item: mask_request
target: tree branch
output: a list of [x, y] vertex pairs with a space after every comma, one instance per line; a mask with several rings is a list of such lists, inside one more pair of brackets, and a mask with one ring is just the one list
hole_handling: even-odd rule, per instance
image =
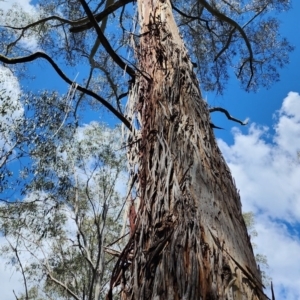
[[46, 22], [48, 21], [55, 20], [60, 21], [60, 22], [69, 24], [74, 26], [79, 25], [84, 23], [84, 21], [79, 21], [81, 20], [76, 21], [72, 21], [58, 16], [50, 16], [45, 18], [44, 18], [37, 21], [29, 24], [25, 26], [21, 27], [8, 26], [8, 25], [3, 26], [3, 27], [16, 30], [22, 30], [24, 31], [30, 28]]
[[272, 300], [275, 300], [275, 296], [273, 288], [273, 284], [271, 280], [271, 290], [272, 296]]
[[[78, 100], [77, 101], [74, 111], [74, 116], [76, 120], [78, 119], [76, 117], [77, 110], [82, 99], [84, 95], [83, 91], [80, 95]], [[88, 88], [92, 77], [92, 74], [94, 69], [95, 68], [91, 67], [88, 79], [87, 78], [87, 82], [85, 86], [86, 90]], [[78, 125], [78, 121], [77, 121], [76, 122], [77, 125], [76, 126]]]
[[48, 273], [48, 275], [47, 273], [49, 279], [54, 282], [58, 285], [60, 286], [67, 291], [67, 293], [75, 299], [78, 300], [80, 300], [80, 298], [70, 289], [63, 283], [54, 277], [52, 276], [47, 267], [46, 266]]
[[[111, 5], [106, 9], [98, 14], [95, 15], [94, 18], [97, 22], [100, 22], [102, 19], [121, 7], [129, 3], [133, 2], [133, 0], [119, 0], [121, 1], [116, 2], [112, 5]], [[80, 26], [75, 26], [70, 28], [70, 32], [76, 33], [84, 31], [90, 29], [94, 26], [92, 22], [89, 17], [86, 17], [86, 18], [79, 20], [76, 22], [80, 21], [84, 24]]]
[[[15, 254], [16, 257], [20, 267], [21, 271], [21, 272], [23, 279], [25, 290], [26, 299], [29, 299], [28, 292], [27, 280], [26, 277], [24, 268], [20, 258], [19, 255], [18, 251], [16, 247], [14, 247], [8, 239], [6, 239], [8, 242], [11, 248]], [[18, 234], [17, 243], [18, 245], [19, 236]], [[17, 299], [18, 299], [16, 295], [15, 293], [16, 300]]]
[[[88, 17], [82, 18], [77, 20], [73, 20], [65, 19], [59, 16], [50, 16], [39, 20], [23, 27], [19, 27], [9, 26], [7, 25], [2, 27], [13, 29], [16, 30], [26, 30], [39, 24], [44, 23], [48, 21], [55, 20], [71, 25], [70, 32], [75, 33], [81, 32], [92, 28], [93, 26], [91, 22]], [[106, 9], [99, 13], [95, 15], [95, 19], [99, 22], [119, 8], [131, 2], [133, 2], [133, 0], [122, 0], [108, 6]]]
[[[101, 44], [101, 43], [98, 37], [97, 37], [93, 47], [92, 48], [91, 52], [89, 56], [89, 60], [91, 65], [94, 63], [94, 59], [93, 59]], [[102, 32], [103, 33], [104, 33], [107, 25], [108, 16], [105, 16], [101, 22], [101, 26], [100, 28]], [[105, 6], [105, 10], [110, 6], [112, 5], [114, 0], [107, 0]], [[124, 9], [124, 6], [123, 7]]]
[[267, 8], [269, 3], [267, 3], [262, 9], [258, 11], [258, 13], [254, 15], [251, 19], [246, 22], [246, 24], [244, 24], [242, 28], [244, 28], [249, 24], [256, 18]]
[[[244, 30], [243, 29], [237, 22], [230, 18], [225, 15], [213, 7], [205, 0], [199, 0], [199, 1], [211, 14], [215, 16], [219, 19], [226, 22], [231, 25], [238, 30], [244, 40], [249, 53], [249, 58], [245, 61], [249, 61], [251, 74], [250, 78], [248, 82], [247, 88], [250, 86], [254, 72], [253, 69], [253, 53], [251, 45], [247, 36]], [[243, 63], [241, 69], [245, 66], [244, 65]]]
[[212, 107], [214, 108], [210, 108], [209, 111], [210, 113], [218, 111], [224, 113], [227, 117], [228, 119], [238, 123], [242, 125], [247, 125], [249, 120], [247, 119], [244, 121], [242, 121], [231, 116], [227, 110], [223, 108], [219, 107]]
[[124, 62], [117, 54], [113, 49], [103, 33], [96, 20], [92, 12], [89, 7], [85, 1], [86, 0], [79, 0], [83, 7], [92, 25], [95, 29], [99, 39], [103, 46], [107, 52], [111, 57], [116, 64], [122, 69], [126, 71], [126, 73], [132, 77], [133, 78], [135, 78], [135, 72], [131, 67], [124, 63]]
[[171, 3], [172, 7], [172, 9], [173, 9], [178, 13], [184, 17], [187, 18], [191, 19], [193, 22], [193, 20], [197, 20], [205, 22], [207, 25], [208, 21], [208, 20], [203, 19], [197, 16], [191, 16], [186, 14], [180, 10], [176, 7], [175, 7], [173, 3]]
[[[43, 58], [47, 60], [52, 66], [61, 78], [69, 84], [71, 85], [73, 82], [67, 77], [53, 60], [46, 54], [42, 52], [37, 52], [28, 56], [13, 58], [9, 58], [0, 54], [0, 61], [7, 64], [14, 64], [30, 62], [34, 60], [39, 58]], [[101, 97], [95, 93], [79, 85], [78, 84], [77, 89], [78, 90], [96, 99], [97, 100], [107, 108], [130, 130], [132, 129], [129, 121], [117, 110], [109, 103]]]
[[231, 42], [233, 34], [236, 28], [233, 28], [229, 34], [229, 36], [225, 45], [216, 56], [214, 59], [214, 61], [217, 61], [220, 56], [227, 50]]

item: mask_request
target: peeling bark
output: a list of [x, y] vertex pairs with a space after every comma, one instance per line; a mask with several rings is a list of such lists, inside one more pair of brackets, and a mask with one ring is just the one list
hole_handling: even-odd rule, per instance
[[137, 175], [136, 194], [132, 195], [137, 205], [134, 231], [131, 223], [131, 237], [126, 248], [120, 256], [112, 277], [111, 288], [122, 283], [122, 299], [258, 299], [267, 299], [262, 291], [261, 279], [255, 263], [253, 252], [242, 215], [240, 198], [229, 170], [216, 143], [211, 127], [208, 108], [200, 93], [198, 81], [193, 71], [193, 67], [172, 15], [171, 5], [168, 0], [138, 0], [138, 4], [142, 37], [136, 51], [139, 62], [139, 68], [145, 76], [138, 77], [131, 91], [127, 114], [131, 117], [133, 131], [129, 137], [129, 158], [132, 177]]

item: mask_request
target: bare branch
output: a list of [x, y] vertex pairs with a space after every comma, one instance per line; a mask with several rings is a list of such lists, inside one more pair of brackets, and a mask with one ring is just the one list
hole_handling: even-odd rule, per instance
[[219, 129], [223, 130], [225, 128], [222, 128], [213, 124], [214, 123], [210, 123], [210, 127], [213, 129]]
[[29, 24], [25, 26], [21, 27], [7, 26], [9, 25], [3, 26], [3, 27], [16, 30], [22, 30], [24, 31], [32, 27], [34, 27], [40, 24], [44, 23], [48, 21], [55, 20], [59, 21], [63, 23], [69, 24], [74, 26], [82, 24], [84, 24], [84, 21], [80, 20], [76, 21], [72, 21], [58, 16], [51, 16], [44, 18], [37, 21]]
[[13, 289], [13, 293], [16, 299], [16, 300], [20, 300], [19, 299], [16, 294], [14, 290]]
[[[89, 56], [89, 61], [92, 66], [93, 66], [94, 62], [94, 59], [93, 59], [98, 49], [101, 44], [101, 43], [98, 37], [97, 36], [94, 46], [92, 48], [91, 52]], [[105, 16], [101, 22], [101, 30], [103, 34], [105, 30], [107, 25], [108, 16]], [[105, 6], [105, 10], [111, 5], [112, 5], [114, 0], [107, 0]], [[123, 7], [124, 9], [124, 6]]]
[[216, 56], [214, 59], [215, 62], [226, 50], [227, 50], [230, 45], [234, 31], [235, 31], [235, 28], [233, 28], [230, 33], [226, 43], [225, 45]]
[[[87, 243], [85, 235], [81, 227], [81, 223], [78, 211], [78, 205], [77, 205], [79, 201], [78, 196], [78, 189], [76, 189], [75, 200], [75, 204], [74, 208], [75, 220], [74, 218], [78, 231], [77, 236], [78, 246], [83, 256], [86, 260], [90, 266], [92, 270], [95, 270], [95, 267], [93, 263], [89, 252], [87, 248]], [[76, 186], [78, 186], [78, 179], [76, 175]], [[83, 246], [80, 239], [80, 238], [81, 237], [83, 241]]]
[[121, 253], [121, 252], [116, 250], [105, 247], [104, 246], [104, 251], [107, 253], [113, 255], [111, 256], [119, 257]]
[[128, 96], [129, 92], [124, 92], [126, 93], [123, 93], [117, 97], [117, 105], [120, 112], [121, 114], [122, 112], [122, 110], [120, 104], [120, 100], [125, 97]]
[[[0, 54], [0, 61], [7, 64], [13, 64], [24, 63], [32, 61], [39, 58], [43, 58], [47, 60], [52, 66], [61, 78], [69, 84], [72, 85], [73, 83], [62, 71], [54, 61], [46, 54], [42, 52], [37, 52], [28, 56], [12, 58], [9, 58]], [[77, 89], [78, 90], [96, 99], [97, 100], [107, 108], [130, 130], [131, 130], [131, 125], [129, 121], [117, 110], [109, 103], [101, 97], [95, 93], [79, 85], [78, 84]]]
[[248, 123], [248, 119], [247, 119], [244, 121], [242, 121], [231, 116], [227, 110], [223, 108], [219, 107], [212, 107], [214, 108], [210, 108], [209, 111], [210, 113], [218, 111], [224, 113], [227, 117], [228, 119], [238, 123], [242, 125], [247, 125]]
[[[25, 275], [25, 271], [24, 270], [23, 265], [19, 256], [19, 254], [17, 248], [13, 246], [9, 240], [7, 239], [6, 239], [10, 246], [13, 251], [14, 252], [18, 262], [21, 269], [21, 272], [23, 279], [25, 290], [26, 299], [29, 299], [28, 291], [27, 280]], [[19, 236], [18, 236], [17, 240], [17, 244], [18, 244]], [[15, 293], [14, 292], [16, 299], [18, 299]]]
[[244, 28], [249, 24], [256, 18], [267, 8], [268, 4], [268, 2], [262, 9], [258, 11], [258, 13], [253, 16], [246, 24], [244, 24], [242, 28]]
[[48, 274], [47, 274], [49, 279], [54, 282], [58, 285], [60, 286], [67, 291], [67, 293], [75, 299], [78, 300], [80, 300], [80, 298], [70, 289], [64, 284], [60, 281], [58, 280], [54, 277], [53, 277], [49, 271], [48, 269]]
[[[77, 20], [73, 20], [65, 19], [59, 16], [50, 16], [39, 20], [23, 27], [7, 26], [3, 26], [3, 27], [12, 29], [17, 30], [26, 30], [30, 28], [49, 21], [54, 20], [60, 21], [60, 22], [71, 25], [70, 32], [75, 33], [81, 32], [92, 28], [93, 26], [88, 17], [82, 18]], [[126, 0], [122, 1], [122, 0], [108, 6], [106, 9], [99, 13], [95, 15], [95, 19], [99, 22], [101, 21], [116, 10], [123, 6], [124, 6], [129, 3], [133, 2], [133, 0]]]
[[120, 105], [118, 100], [119, 100], [117, 92], [117, 86], [114, 82], [110, 75], [110, 73], [107, 69], [103, 67], [98, 63], [94, 63], [96, 68], [100, 69], [105, 75], [109, 84], [110, 84], [112, 90], [114, 95], [117, 100], [117, 105], [120, 112], [121, 114], [122, 112]]
[[188, 18], [192, 20], [198, 20], [202, 21], [206, 23], [208, 23], [208, 21], [197, 16], [194, 16], [188, 15], [183, 12], [173, 5], [173, 4], [172, 2], [172, 7], [175, 11], [181, 15], [186, 18]]
[[107, 52], [111, 57], [116, 64], [129, 75], [133, 78], [135, 78], [135, 72], [131, 67], [124, 63], [124, 62], [113, 49], [103, 33], [89, 7], [85, 1], [86, 0], [79, 0], [83, 7], [87, 15], [96, 31], [97, 34], [100, 41]]
[[110, 247], [122, 239], [127, 236], [130, 232], [127, 232], [127, 233], [123, 235], [116, 240], [115, 240], [103, 248], [105, 248], [105, 249]]
[[[116, 2], [108, 7], [103, 11], [96, 15], [94, 17], [97, 22], [99, 22], [104, 18], [116, 10], [123, 6], [124, 6], [129, 3], [133, 2], [133, 0], [121, 0], [117, 2]], [[77, 22], [82, 21], [80, 22], [84, 24], [83, 25], [70, 28], [70, 32], [71, 32], [75, 33], [84, 31], [90, 29], [94, 26], [91, 20], [87, 17], [77, 21]]]
[[275, 296], [273, 286], [272, 280], [271, 282], [271, 290], [272, 296], [272, 300], [275, 300]]

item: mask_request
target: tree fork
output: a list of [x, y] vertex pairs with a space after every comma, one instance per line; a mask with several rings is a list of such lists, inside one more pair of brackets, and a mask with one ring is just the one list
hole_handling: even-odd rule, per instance
[[130, 140], [139, 142], [130, 144], [128, 153], [132, 176], [138, 171], [135, 200], [138, 204], [138, 212], [133, 233], [120, 257], [113, 272], [108, 299], [112, 299], [112, 288], [122, 283], [121, 299], [176, 299], [267, 299], [262, 290], [261, 280], [242, 215], [240, 198], [229, 170], [216, 143], [210, 124], [209, 110], [201, 95], [197, 79], [193, 71], [193, 67], [174, 20], [169, 0], [137, 0], [142, 34], [138, 51], [139, 68], [152, 76], [152, 82], [139, 75], [129, 97], [128, 114], [132, 121], [132, 127], [136, 126], [133, 120], [138, 119], [142, 129], [129, 132]]

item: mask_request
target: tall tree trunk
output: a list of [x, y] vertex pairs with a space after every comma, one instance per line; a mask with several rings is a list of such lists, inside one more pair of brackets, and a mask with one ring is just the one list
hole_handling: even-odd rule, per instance
[[[210, 118], [206, 103], [202, 98], [193, 68], [173, 17], [169, 0], [138, 0], [141, 34], [140, 45], [136, 52], [139, 62], [140, 75], [132, 90], [129, 106], [132, 119], [136, 116], [140, 123], [141, 130], [132, 135], [129, 152], [132, 170], [138, 173], [136, 194], [139, 199], [139, 207], [131, 238], [113, 273], [112, 285], [123, 282], [122, 294], [124, 299], [260, 299], [264, 299], [260, 275], [257, 268], [241, 211], [241, 202], [229, 170], [216, 143], [210, 124]], [[121, 276], [130, 256], [129, 276]]]

